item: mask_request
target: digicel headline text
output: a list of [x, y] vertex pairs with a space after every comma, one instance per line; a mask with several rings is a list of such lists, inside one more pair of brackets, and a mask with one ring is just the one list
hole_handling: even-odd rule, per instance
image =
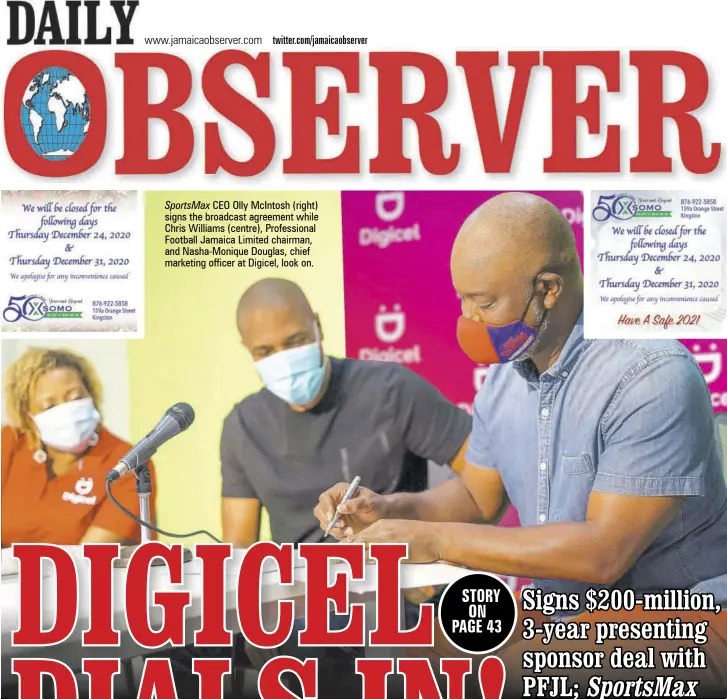
[[[185, 609], [192, 604], [191, 592], [184, 589], [149, 592], [151, 562], [163, 558], [172, 587], [183, 582], [183, 546], [150, 542], [133, 550], [124, 579], [126, 631], [137, 645], [151, 651], [170, 646], [231, 646], [234, 636], [226, 627], [226, 563], [233, 553], [230, 544], [198, 544], [194, 553], [201, 563], [201, 591], [195, 605], [200, 604], [201, 626], [190, 638], [185, 637]], [[65, 642], [73, 634], [79, 615], [79, 575], [74, 558], [64, 548], [43, 544], [20, 544], [13, 546], [13, 554], [19, 561], [19, 628], [12, 635], [13, 646], [45, 647]], [[349, 580], [365, 579], [365, 552], [362, 544], [306, 544], [299, 546], [299, 555], [306, 563], [305, 628], [299, 635], [300, 646], [365, 646], [364, 605], [349, 602]], [[236, 614], [240, 631], [251, 644], [264, 648], [280, 647], [291, 635], [295, 613], [293, 600], [278, 601], [278, 624], [272, 631], [262, 627], [262, 573], [265, 560], [275, 561], [282, 586], [294, 584], [294, 546], [259, 542], [245, 552], [236, 583]], [[407, 556], [407, 545], [373, 544], [368, 555], [376, 562], [376, 628], [369, 633], [371, 646], [432, 646], [434, 615], [432, 604], [422, 604], [418, 625], [410, 630], [400, 630], [400, 562]], [[387, 676], [396, 671], [404, 675], [408, 689], [423, 699], [440, 699], [433, 671], [440, 671], [448, 676], [449, 699], [463, 698], [465, 676], [473, 670], [470, 658], [442, 660], [440, 668], [432, 668], [427, 659], [399, 659], [395, 670], [393, 659], [363, 658], [356, 660], [356, 672], [362, 676], [365, 699], [385, 699]], [[82, 633], [83, 647], [119, 648], [120, 632], [114, 625], [114, 573], [113, 560], [119, 556], [118, 544], [85, 544], [82, 551], [88, 562], [90, 598], [88, 605], [88, 621]], [[76, 678], [70, 668], [52, 659], [15, 657], [11, 668], [19, 677], [20, 699], [40, 698], [42, 674], [51, 674], [55, 680], [56, 696], [69, 699], [78, 697]], [[280, 682], [281, 673], [292, 672], [299, 677], [306, 697], [316, 697], [317, 660], [278, 656], [267, 662], [259, 676], [259, 692], [262, 699], [283, 699], [291, 696]], [[139, 699], [176, 699], [170, 660], [150, 657], [146, 662], [138, 693]], [[95, 699], [113, 699], [113, 677], [120, 672], [120, 658], [83, 658], [82, 670], [89, 675], [91, 697]], [[193, 671], [200, 676], [200, 699], [222, 699], [222, 676], [232, 671], [230, 658], [194, 658]], [[498, 658], [490, 658], [480, 667], [478, 679], [484, 696], [500, 696], [504, 685], [504, 666]], [[349, 625], [339, 632], [327, 629], [332, 603], [337, 614], [350, 613]], [[48, 595], [49, 578], [45, 580], [41, 591], [41, 560], [50, 559], [55, 567], [55, 590]], [[340, 572], [329, 586], [329, 567], [331, 561], [345, 561], [350, 568], [350, 577]], [[46, 629], [49, 614], [41, 602], [54, 598], [58, 600], [52, 626]], [[149, 610], [153, 606], [162, 611], [162, 628], [151, 629]]]
[[[424, 52], [286, 52], [280, 57], [291, 78], [291, 153], [282, 162], [283, 174], [409, 174], [415, 165], [404, 153], [404, 123], [413, 122], [418, 132], [418, 160], [427, 173], [443, 176], [455, 172], [463, 155], [461, 134], [449, 139], [435, 113], [447, 103], [453, 67]], [[165, 53], [119, 53], [114, 57], [123, 85], [123, 156], [114, 163], [118, 175], [161, 175], [179, 172], [191, 163], [195, 147], [204, 150], [204, 174], [213, 175], [222, 171], [238, 177], [255, 177], [272, 164], [277, 149], [276, 126], [264, 107], [265, 101], [277, 97], [270, 53], [250, 54], [237, 49], [212, 54], [201, 69], [201, 90], [208, 104], [225, 120], [247, 134], [254, 145], [251, 158], [237, 161], [225, 150], [218, 121], [206, 121], [203, 131], [181, 111], [193, 95], [193, 68], [183, 58]], [[618, 173], [622, 171], [622, 128], [633, 125], [607, 124], [600, 114], [609, 97], [621, 92], [622, 71], [620, 51], [514, 51], [501, 56], [497, 51], [462, 51], [454, 56], [455, 67], [464, 77], [482, 169], [487, 173], [510, 173], [530, 89], [534, 81], [550, 78], [552, 135], [551, 154], [543, 153], [544, 173]], [[75, 176], [95, 167], [104, 150], [107, 137], [107, 77], [90, 58], [70, 50], [34, 52], [17, 61], [8, 75], [5, 94], [5, 139], [13, 162], [32, 175], [56, 178]], [[709, 73], [703, 62], [691, 53], [668, 51], [629, 51], [625, 59], [637, 75], [638, 153], [624, 162], [624, 168], [633, 173], [669, 173], [680, 164], [693, 174], [709, 174], [719, 167], [721, 143], [712, 143], [695, 113], [709, 97]], [[33, 151], [24, 135], [17, 110], [26, 89], [36, 74], [54, 64], [66, 68], [84, 84], [93, 114], [86, 138], [73, 156], [57, 161], [45, 160]], [[362, 92], [363, 71], [369, 68], [377, 75], [377, 153], [369, 158], [361, 149], [361, 126], [344, 122], [345, 100]], [[169, 131], [169, 148], [162, 158], [150, 158], [149, 121], [161, 120]], [[329, 136], [343, 136], [343, 149], [337, 157], [319, 158], [317, 120], [324, 120]], [[606, 136], [600, 154], [583, 158], [576, 127], [582, 118], [591, 136]], [[255, 94], [241, 94], [228, 83], [224, 72], [231, 66], [242, 66], [253, 79]], [[499, 120], [494, 85], [509, 68], [515, 73], [503, 120]], [[323, 101], [317, 103], [319, 67], [340, 71], [346, 88], [330, 87]], [[414, 103], [404, 101], [405, 71], [417, 69], [424, 78], [424, 95]], [[166, 75], [169, 90], [161, 103], [148, 104], [150, 73], [156, 68]], [[671, 66], [683, 74], [685, 91], [677, 101], [666, 101], [665, 72]], [[606, 87], [590, 86], [583, 101], [577, 95], [579, 71], [589, 68], [602, 72]], [[679, 142], [678, 159], [665, 155], [664, 121], [675, 123]]]

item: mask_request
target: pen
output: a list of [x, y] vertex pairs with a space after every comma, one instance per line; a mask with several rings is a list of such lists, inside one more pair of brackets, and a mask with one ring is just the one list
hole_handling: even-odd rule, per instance
[[[339, 506], [347, 503], [354, 494], [360, 483], [360, 477], [356, 476], [349, 486]], [[328, 537], [331, 531], [339, 519], [339, 514], [337, 510], [325, 533], [325, 537]]]

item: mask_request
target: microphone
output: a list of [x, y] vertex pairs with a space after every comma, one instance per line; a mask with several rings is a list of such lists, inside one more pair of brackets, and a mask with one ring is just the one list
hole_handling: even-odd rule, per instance
[[156, 453], [157, 449], [171, 438], [184, 431], [193, 423], [195, 416], [193, 408], [185, 403], [178, 403], [168, 409], [154, 429], [141, 440], [119, 461], [115, 467], [106, 474], [107, 482], [113, 482], [129, 471], [134, 471], [148, 463], [149, 459]]

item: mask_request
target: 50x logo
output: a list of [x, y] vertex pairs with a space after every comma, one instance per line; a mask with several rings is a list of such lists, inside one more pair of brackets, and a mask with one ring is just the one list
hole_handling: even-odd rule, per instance
[[49, 311], [49, 305], [43, 297], [36, 295], [25, 296], [11, 297], [3, 312], [3, 319], [10, 324], [22, 320], [37, 321], [43, 319]]
[[592, 212], [593, 218], [597, 221], [602, 222], [612, 218], [619, 220], [628, 220], [634, 217], [638, 211], [636, 201], [632, 196], [624, 194], [614, 194], [612, 195], [603, 195], [599, 196], [598, 204], [594, 208]]

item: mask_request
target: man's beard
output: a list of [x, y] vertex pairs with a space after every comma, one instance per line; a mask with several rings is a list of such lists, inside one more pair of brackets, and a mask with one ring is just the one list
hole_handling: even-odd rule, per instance
[[520, 362], [528, 360], [538, 353], [542, 345], [542, 340], [545, 335], [548, 328], [550, 319], [549, 318], [546, 309], [540, 309], [536, 311], [536, 323], [537, 333], [534, 340], [528, 349], [516, 358], [514, 361]]

